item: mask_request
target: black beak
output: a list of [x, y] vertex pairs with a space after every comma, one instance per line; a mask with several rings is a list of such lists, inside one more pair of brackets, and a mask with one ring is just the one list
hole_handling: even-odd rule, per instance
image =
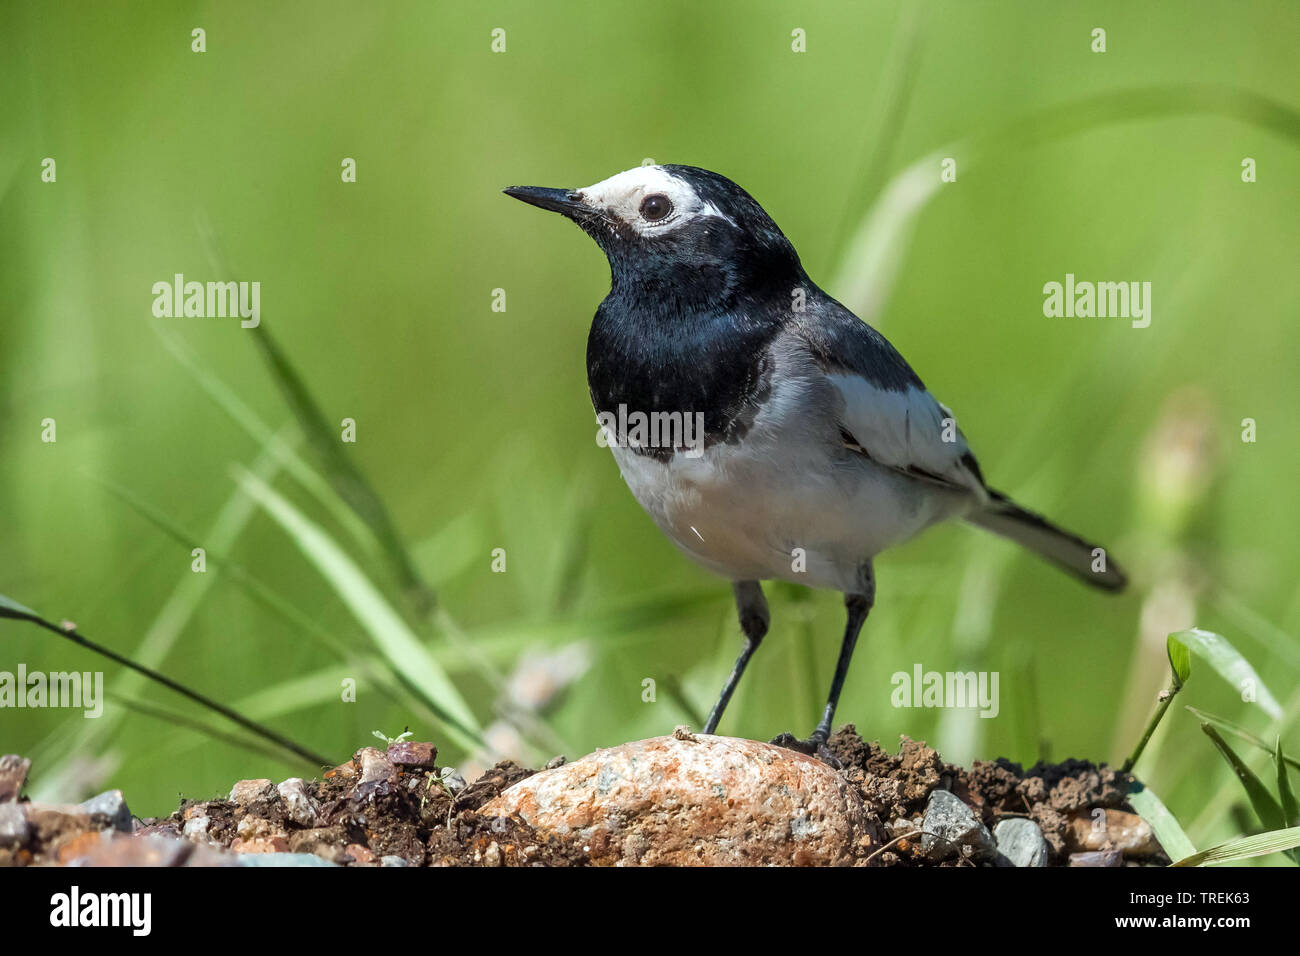
[[590, 212], [589, 208], [580, 198], [580, 194], [571, 190], [543, 187], [514, 186], [503, 189], [504, 194], [540, 208], [560, 213], [574, 220]]

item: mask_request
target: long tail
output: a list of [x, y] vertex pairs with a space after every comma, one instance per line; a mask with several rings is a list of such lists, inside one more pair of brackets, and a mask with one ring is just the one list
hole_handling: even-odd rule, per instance
[[967, 521], [1001, 536], [1011, 539], [1095, 587], [1114, 592], [1122, 591], [1127, 582], [1126, 575], [1104, 550], [1054, 525], [1039, 515], [1022, 508], [1000, 493], [990, 490], [990, 500], [986, 509], [966, 515]]

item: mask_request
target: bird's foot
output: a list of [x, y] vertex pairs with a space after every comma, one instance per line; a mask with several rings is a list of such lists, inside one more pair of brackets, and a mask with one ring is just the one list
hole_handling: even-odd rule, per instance
[[830, 751], [824, 738], [815, 733], [808, 739], [799, 739], [788, 733], [782, 733], [771, 740], [770, 744], [815, 757], [837, 770], [842, 770], [843, 766], [840, 760]]

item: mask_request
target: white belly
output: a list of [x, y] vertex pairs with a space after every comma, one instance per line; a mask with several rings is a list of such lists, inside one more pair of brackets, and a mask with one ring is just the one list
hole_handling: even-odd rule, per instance
[[848, 592], [860, 591], [859, 570], [863, 563], [888, 547], [905, 541], [933, 523], [966, 510], [970, 497], [903, 475], [840, 448], [837, 429], [803, 393], [795, 403], [780, 395], [772, 397], [740, 445], [712, 445], [697, 459], [678, 453], [665, 463], [618, 446], [612, 449], [626, 483], [655, 523], [683, 552], [705, 567], [732, 580], [777, 579]]

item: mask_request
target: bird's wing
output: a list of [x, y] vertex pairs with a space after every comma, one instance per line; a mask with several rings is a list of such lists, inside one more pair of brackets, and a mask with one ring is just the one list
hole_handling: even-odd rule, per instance
[[843, 402], [837, 410], [845, 445], [876, 462], [922, 480], [975, 493], [982, 501], [988, 495], [978, 464], [950, 410], [935, 399], [903, 358], [880, 333], [831, 300], [799, 324], [801, 335], [826, 379]]

